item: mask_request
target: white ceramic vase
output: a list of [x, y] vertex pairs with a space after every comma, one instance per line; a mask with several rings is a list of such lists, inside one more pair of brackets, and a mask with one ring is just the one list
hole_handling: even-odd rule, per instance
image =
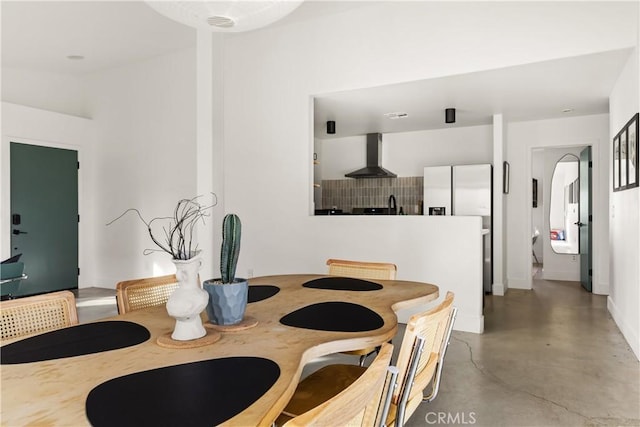
[[203, 326], [200, 314], [206, 307], [209, 299], [208, 293], [203, 289], [198, 279], [198, 273], [202, 264], [199, 254], [187, 260], [172, 260], [176, 267], [176, 276], [180, 286], [172, 293], [167, 302], [166, 307], [168, 314], [176, 319], [176, 323], [171, 338], [175, 340], [184, 341], [197, 339], [206, 335], [206, 331]]

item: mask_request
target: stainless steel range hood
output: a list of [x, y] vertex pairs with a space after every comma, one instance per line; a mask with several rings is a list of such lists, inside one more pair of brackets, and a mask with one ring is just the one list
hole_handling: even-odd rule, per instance
[[381, 160], [381, 154], [382, 134], [378, 133], [367, 134], [366, 149], [366, 167], [352, 172], [345, 175], [347, 177], [359, 179], [362, 178], [396, 178], [397, 175], [383, 168]]

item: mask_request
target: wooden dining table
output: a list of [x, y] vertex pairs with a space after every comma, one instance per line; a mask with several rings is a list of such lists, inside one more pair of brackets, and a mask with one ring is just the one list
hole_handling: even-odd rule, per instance
[[[305, 365], [318, 357], [339, 352], [376, 346], [393, 339], [398, 326], [395, 311], [428, 303], [438, 298], [438, 287], [427, 283], [397, 280], [358, 280], [319, 275], [296, 274], [258, 277], [249, 280], [249, 301], [245, 315], [258, 321], [255, 326], [245, 329], [221, 332], [221, 338], [212, 344], [193, 348], [169, 348], [158, 344], [158, 338], [171, 332], [175, 322], [162, 306], [134, 311], [99, 321], [101, 327], [128, 325], [148, 331], [142, 342], [108, 350], [48, 359], [47, 351], [56, 349], [58, 342], [40, 343], [28, 352], [14, 351], [10, 347], [27, 343], [42, 335], [2, 345], [0, 424], [4, 426], [41, 425], [64, 426], [107, 425], [117, 418], [119, 425], [157, 424], [157, 417], [163, 417], [164, 425], [172, 425], [172, 417], [185, 417], [182, 425], [199, 424], [195, 413], [203, 409], [221, 418], [210, 418], [216, 424], [235, 426], [270, 426], [291, 398]], [[197, 397], [210, 391], [218, 397], [195, 406], [183, 401], [190, 398], [184, 388], [172, 387], [171, 370], [177, 366], [188, 370], [178, 380], [180, 387], [198, 386]], [[249, 367], [243, 378], [236, 379], [233, 366], [237, 361], [259, 361], [254, 374]], [[207, 375], [189, 374], [188, 368], [209, 369]], [[47, 359], [38, 361], [20, 360], [27, 352], [33, 357]], [[258, 385], [262, 374], [272, 377], [267, 384]], [[87, 333], [98, 324], [84, 324], [69, 329], [86, 327]], [[92, 338], [94, 342], [107, 342], [109, 338], [83, 337], [72, 339]], [[255, 389], [260, 390], [255, 397], [247, 397], [247, 391]], [[226, 363], [207, 368], [204, 364], [212, 362]], [[250, 399], [246, 404], [238, 403], [239, 397]], [[362, 314], [369, 320], [359, 320]], [[157, 372], [166, 376], [152, 376]], [[234, 404], [242, 406], [232, 410]], [[15, 361], [9, 357], [14, 352]], [[167, 408], [175, 402], [175, 408]]]

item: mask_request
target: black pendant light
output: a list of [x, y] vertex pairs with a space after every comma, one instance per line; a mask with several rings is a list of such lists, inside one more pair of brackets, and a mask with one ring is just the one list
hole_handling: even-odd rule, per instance
[[336, 132], [335, 121], [327, 121], [326, 125], [327, 130], [327, 134], [335, 134]]
[[455, 108], [448, 108], [446, 109], [445, 110], [445, 122], [448, 123], [455, 123], [456, 119], [455, 116], [456, 112]]

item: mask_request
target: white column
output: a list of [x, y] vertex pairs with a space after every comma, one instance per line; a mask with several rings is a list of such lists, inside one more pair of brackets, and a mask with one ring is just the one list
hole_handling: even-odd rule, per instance
[[[197, 170], [196, 181], [197, 195], [201, 195], [200, 203], [204, 205], [212, 204], [213, 182], [213, 86], [212, 82], [213, 68], [213, 45], [211, 32], [197, 29], [196, 73], [197, 87], [196, 101], [197, 105], [196, 114], [196, 166]], [[217, 258], [217, 253], [213, 245], [214, 209], [204, 226], [200, 225], [198, 229], [198, 241], [202, 254], [203, 265], [200, 271], [200, 280], [205, 280], [214, 277], [213, 260]]]
[[503, 163], [506, 158], [505, 126], [502, 114], [497, 114], [493, 116], [493, 163], [494, 167], [493, 172], [493, 237], [493, 278], [492, 291], [494, 295], [503, 296], [507, 288], [505, 281], [506, 273], [506, 262], [504, 249], [506, 240], [505, 226], [506, 226], [506, 202], [505, 198], [507, 195], [503, 194]]
[[213, 58], [211, 79], [213, 95], [211, 112], [212, 118], [212, 153], [213, 157], [210, 163], [205, 166], [210, 169], [212, 180], [212, 191], [217, 195], [218, 203], [214, 209], [211, 223], [213, 227], [212, 268], [212, 277], [220, 277], [220, 248], [222, 241], [222, 223], [225, 211], [224, 158], [224, 104], [223, 43], [226, 35], [219, 33], [213, 33], [212, 42], [212, 54]]

